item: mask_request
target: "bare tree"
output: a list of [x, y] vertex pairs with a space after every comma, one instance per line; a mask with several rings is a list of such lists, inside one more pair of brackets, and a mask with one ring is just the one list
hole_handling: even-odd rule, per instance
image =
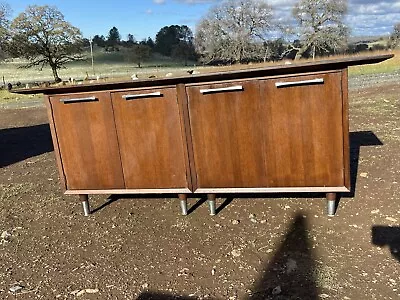
[[46, 64], [51, 67], [55, 81], [60, 82], [61, 80], [57, 71], [65, 66], [66, 63], [72, 61], [83, 58], [80, 54], [82, 51], [82, 36], [80, 30], [64, 20], [64, 16], [54, 7], [33, 5], [28, 7], [26, 10], [14, 19], [11, 25], [12, 43], [11, 51], [14, 55], [28, 59], [29, 63], [25, 67], [39, 66], [41, 70]]
[[335, 51], [341, 48], [347, 43], [348, 31], [344, 23], [344, 18], [347, 12], [347, 0], [301, 0], [293, 7], [293, 15], [298, 23], [298, 29], [294, 31], [299, 35], [301, 43], [301, 47], [292, 47], [292, 49], [297, 50], [296, 59], [303, 57], [306, 52], [310, 52], [312, 57], [315, 58], [316, 54], [326, 52]]
[[400, 42], [400, 23], [398, 23], [394, 25], [394, 29], [393, 32], [390, 37], [389, 42], [389, 48], [396, 48]]
[[272, 8], [263, 0], [225, 0], [219, 5], [213, 7], [203, 19], [198, 24], [195, 36], [195, 43], [198, 53], [208, 62], [219, 60], [233, 62], [242, 62], [256, 58], [259, 59], [263, 57], [263, 47], [262, 42], [265, 41], [268, 34], [272, 29]]

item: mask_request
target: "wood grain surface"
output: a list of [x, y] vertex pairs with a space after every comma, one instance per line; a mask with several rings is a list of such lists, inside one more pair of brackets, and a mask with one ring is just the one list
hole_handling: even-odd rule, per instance
[[[308, 186], [312, 187], [337, 186], [344, 186], [343, 130], [342, 107], [341, 72], [324, 74], [265, 80], [261, 84], [261, 105], [263, 129], [263, 140], [265, 155], [265, 166], [268, 179], [267, 187], [295, 187]], [[323, 79], [324, 83], [299, 85], [277, 88], [276, 82], [307, 81], [316, 79]]]
[[[187, 171], [185, 163], [184, 139], [184, 132], [181, 124], [176, 89], [172, 88], [153, 89], [146, 90], [130, 90], [112, 93], [112, 101], [115, 115], [115, 119], [126, 187], [130, 189], [163, 188], [188, 188]], [[123, 98], [124, 95], [152, 94], [150, 93], [160, 92], [161, 96], [146, 96], [129, 100]]]
[[260, 100], [259, 81], [252, 81], [234, 82], [235, 86], [242, 85], [244, 90], [202, 94], [199, 90], [204, 89], [229, 88], [233, 83], [212, 84], [188, 87], [190, 121], [193, 143], [193, 147], [197, 177], [197, 184], [198, 188], [211, 187], [225, 188], [232, 187], [254, 187], [265, 186], [264, 153], [261, 142], [263, 133], [260, 115]]
[[[59, 96], [60, 95], [50, 97], [51, 108], [53, 112], [53, 116], [57, 138], [68, 189], [110, 189], [125, 188], [124, 183], [123, 176], [112, 107], [109, 93], [106, 92], [102, 93], [75, 94]], [[89, 96], [95, 96], [97, 101], [84, 102], [66, 103], [60, 102], [60, 99], [91, 97]]]

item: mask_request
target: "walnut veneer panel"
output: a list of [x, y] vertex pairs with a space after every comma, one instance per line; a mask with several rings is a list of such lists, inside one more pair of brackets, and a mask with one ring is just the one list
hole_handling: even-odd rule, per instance
[[[239, 81], [228, 83], [218, 83], [187, 87], [191, 131], [192, 135], [194, 156], [198, 188], [209, 188], [256, 187], [265, 186], [264, 153], [261, 143], [263, 132], [260, 115], [259, 81]], [[233, 86], [242, 86], [244, 90], [215, 92], [202, 94], [200, 89], [211, 89], [228, 88]]]
[[[266, 157], [265, 164], [268, 179], [267, 187], [303, 187], [344, 186], [343, 114], [342, 107], [341, 72], [334, 73], [274, 79], [262, 81], [261, 88], [262, 102], [261, 107], [263, 123], [263, 140]], [[315, 79], [319, 80], [323, 79], [323, 83], [313, 83], [279, 87], [274, 84], [278, 82], [305, 82]]]
[[[66, 177], [66, 181], [67, 189], [71, 190], [78, 189], [107, 189], [124, 188], [124, 183], [123, 176], [112, 107], [109, 93], [89, 93], [87, 94], [75, 94], [50, 97], [50, 101], [61, 158], [63, 170]], [[77, 99], [91, 97], [95, 96], [95, 101], [80, 102], [80, 101], [68, 103], [60, 102], [60, 99]]]
[[[117, 130], [126, 187], [127, 189], [164, 188], [187, 188], [188, 184], [186, 175], [187, 169], [185, 163], [183, 133], [180, 120], [176, 89], [172, 88], [130, 90], [112, 93], [112, 98], [115, 116], [115, 122]], [[129, 99], [123, 99], [127, 95], [134, 96]], [[152, 93], [160, 93], [159, 97]]]

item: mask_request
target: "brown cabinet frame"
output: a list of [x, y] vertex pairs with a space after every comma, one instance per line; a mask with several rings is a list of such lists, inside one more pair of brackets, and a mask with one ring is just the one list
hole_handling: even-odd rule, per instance
[[[272, 67], [187, 76], [125, 82], [108, 83], [74, 86], [50, 87], [14, 91], [23, 94], [44, 93], [57, 164], [63, 189], [66, 194], [79, 195], [87, 215], [89, 211], [87, 194], [108, 194], [177, 193], [179, 197], [183, 214], [187, 213], [186, 201], [189, 194], [207, 193], [210, 206], [211, 214], [215, 214], [215, 193], [249, 193], [318, 192], [326, 193], [328, 202], [328, 214], [333, 215], [335, 208], [336, 193], [350, 191], [349, 125], [348, 72], [348, 67], [354, 65], [377, 63], [393, 57], [393, 55], [381, 55], [377, 56], [337, 59], [294, 65], [274, 66]], [[221, 188], [213, 187], [200, 187], [195, 158], [194, 138], [193, 123], [193, 118], [190, 114], [190, 101], [188, 91], [191, 87], [215, 84], [234, 84], [238, 82], [269, 80], [284, 78], [293, 78], [301, 76], [331, 74], [340, 74], [340, 86], [335, 90], [340, 90], [340, 94], [333, 97], [334, 101], [340, 101], [342, 114], [341, 119], [342, 134], [341, 135], [343, 148], [338, 155], [342, 156], [343, 184], [335, 186], [278, 186], [274, 187], [262, 186], [241, 187], [229, 186]], [[180, 158], [184, 163], [182, 170], [186, 179], [186, 185], [179, 188], [161, 188], [157, 187], [130, 189], [125, 188], [95, 189], [91, 188], [78, 190], [69, 188], [68, 183], [60, 150], [59, 135], [51, 102], [53, 97], [70, 96], [76, 94], [101, 92], [107, 93], [112, 101], [111, 93], [132, 90], [138, 91], [167, 88], [176, 88], [177, 102], [177, 109], [179, 128], [179, 132], [168, 132], [172, 134], [179, 134], [182, 141], [183, 152]], [[112, 115], [116, 117], [113, 110]]]

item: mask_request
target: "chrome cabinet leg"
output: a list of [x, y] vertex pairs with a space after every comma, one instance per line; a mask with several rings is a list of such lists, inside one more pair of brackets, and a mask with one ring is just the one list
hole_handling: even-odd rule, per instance
[[212, 216], [216, 215], [216, 194], [208, 194], [207, 196], [209, 207], [211, 217]]
[[179, 196], [181, 211], [182, 215], [184, 215], [184, 216], [188, 214], [187, 203], [187, 195], [185, 194], [179, 194]]
[[326, 194], [327, 200], [327, 212], [328, 216], [334, 216], [336, 211], [336, 193], [328, 193]]
[[79, 195], [80, 199], [82, 203], [84, 214], [84, 216], [89, 216], [90, 214], [90, 208], [88, 199], [88, 195]]

